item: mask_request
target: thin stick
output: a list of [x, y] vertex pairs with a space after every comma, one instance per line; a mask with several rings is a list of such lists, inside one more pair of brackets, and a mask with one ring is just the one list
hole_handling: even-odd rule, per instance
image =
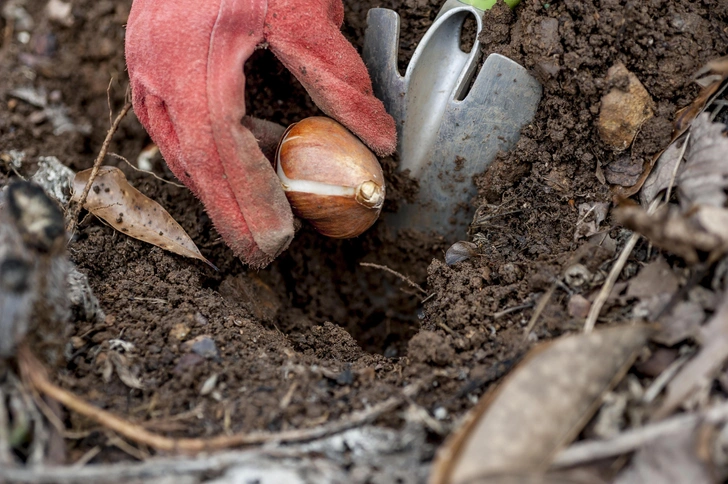
[[362, 262], [361, 261], [360, 266], [376, 268], [390, 273], [394, 275], [407, 283], [422, 293], [427, 295], [427, 292], [419, 285], [407, 277], [400, 273], [386, 266], [381, 265], [372, 263]]
[[275, 433], [262, 431], [218, 436], [210, 438], [185, 438], [175, 439], [148, 431], [142, 425], [138, 425], [99, 408], [70, 392], [50, 382], [46, 370], [26, 346], [22, 345], [17, 353], [20, 370], [26, 382], [34, 388], [72, 410], [98, 423], [131, 441], [146, 445], [161, 451], [188, 453], [195, 453], [248, 445], [256, 445], [274, 442], [298, 442], [312, 440], [341, 432], [372, 421], [381, 415], [393, 411], [408, 398], [419, 392], [422, 383], [414, 383], [403, 389], [402, 395], [394, 396], [367, 409], [353, 412], [347, 417], [328, 425], [311, 428], [296, 429]]
[[642, 398], [642, 402], [646, 404], [651, 404], [689, 359], [693, 356], [694, 352], [689, 353], [691, 354], [684, 354], [664, 370], [660, 374], [645, 391]]
[[13, 464], [14, 459], [13, 459], [9, 441], [8, 428], [9, 419], [6, 410], [5, 397], [1, 385], [0, 388], [0, 468]]
[[611, 269], [609, 274], [598, 295], [591, 307], [587, 318], [585, 322], [584, 329], [584, 333], [590, 333], [594, 328], [596, 321], [603, 306], [606, 302], [623, 268], [640, 238], [640, 234], [633, 233], [621, 252], [619, 257]]
[[528, 324], [524, 331], [524, 342], [528, 337], [528, 336], [534, 328], [537, 322], [549, 301], [553, 295], [555, 291], [556, 287], [556, 282], [549, 287], [549, 289], [543, 295], [540, 299]]
[[109, 108], [109, 126], [111, 127], [113, 124], [112, 119], [111, 98], [111, 89], [114, 79], [113, 75], [110, 79], [106, 92], [107, 96], [107, 105]]
[[156, 482], [155, 478], [167, 478], [174, 476], [188, 476], [212, 472], [216, 475], [222, 475], [226, 469], [233, 467], [240, 468], [260, 469], [260, 463], [269, 459], [284, 468], [297, 467], [321, 470], [314, 464], [320, 460], [309, 451], [294, 447], [281, 447], [273, 449], [259, 449], [237, 450], [198, 456], [191, 458], [185, 456], [153, 458], [143, 462], [124, 462], [86, 465], [81, 467], [73, 466], [47, 465], [32, 467], [28, 466], [15, 468], [0, 467], [0, 480], [5, 479], [1, 482], [24, 482], [57, 484], [83, 482], [114, 483], [134, 481]]
[[108, 150], [111, 140], [123, 118], [132, 107], [131, 101], [127, 101], [119, 113], [109, 129], [103, 143], [100, 151], [94, 163], [91, 174], [78, 202], [71, 208], [69, 216], [69, 224], [66, 231], [70, 234], [73, 234], [77, 225], [77, 221], [78, 215], [85, 202]]
[[556, 468], [572, 466], [601, 459], [612, 457], [631, 452], [657, 439], [667, 438], [677, 432], [688, 431], [698, 424], [703, 421], [714, 424], [725, 422], [728, 418], [728, 403], [723, 403], [698, 413], [688, 414], [681, 414], [666, 420], [625, 432], [609, 440], [587, 441], [577, 443], [557, 454], [551, 466]]
[[119, 159], [123, 161], [132, 169], [138, 172], [150, 175], [156, 179], [164, 183], [180, 188], [185, 188], [185, 186], [181, 184], [178, 184], [160, 177], [154, 173], [150, 171], [144, 170], [134, 166], [132, 163], [122, 156], [112, 152], [107, 155]]
[[534, 305], [530, 303], [520, 305], [516, 306], [494, 313], [493, 314], [493, 319], [496, 320], [501, 318], [509, 314], [520, 311], [526, 309], [532, 308]]
[[[634, 232], [625, 245], [619, 257], [613, 266], [598, 295], [591, 307], [584, 326], [584, 332], [589, 333], [593, 330], [602, 308], [608, 299], [610, 294], [624, 266], [641, 236]], [[659, 198], [654, 199], [648, 208], [648, 214], [652, 214], [660, 202]]]
[[92, 448], [79, 458], [72, 466], [78, 468], [84, 467], [89, 462], [101, 452], [102, 447], [97, 445]]
[[678, 158], [672, 171], [671, 176], [670, 182], [667, 186], [666, 194], [664, 199], [665, 203], [669, 203], [671, 194], [672, 187], [675, 181], [677, 173], [683, 158], [685, 154], [688, 143], [689, 142], [691, 133], [688, 133], [685, 139]]

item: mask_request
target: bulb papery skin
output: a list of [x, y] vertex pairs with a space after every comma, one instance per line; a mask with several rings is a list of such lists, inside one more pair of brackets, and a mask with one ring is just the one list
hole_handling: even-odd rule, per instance
[[288, 199], [295, 214], [310, 223], [322, 234], [334, 238], [348, 238], [358, 236], [370, 227], [377, 219], [384, 201], [386, 191], [382, 170], [375, 155], [357, 138], [336, 121], [323, 117], [310, 117], [290, 126], [281, 139], [276, 155], [276, 170]]

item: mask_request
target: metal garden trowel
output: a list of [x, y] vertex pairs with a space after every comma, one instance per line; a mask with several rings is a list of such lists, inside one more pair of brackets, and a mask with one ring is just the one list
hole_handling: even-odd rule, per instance
[[460, 47], [461, 33], [464, 21], [471, 15], [476, 18], [478, 35], [483, 28], [483, 9], [489, 8], [493, 1], [473, 0], [447, 0], [434, 22], [417, 47], [403, 77], [399, 74], [397, 66], [400, 20], [397, 13], [388, 9], [377, 8], [369, 10], [363, 55], [372, 79], [375, 95], [383, 101], [387, 110], [397, 123], [399, 142], [400, 170], [410, 169], [410, 175], [419, 181], [420, 189], [415, 203], [405, 204], [388, 221], [399, 229], [410, 228], [425, 232], [433, 231], [449, 240], [464, 239], [473, 216], [470, 200], [478, 193], [471, 177], [482, 172], [492, 163], [498, 151], [512, 149], [519, 137], [521, 128], [533, 119], [541, 96], [541, 86], [522, 66], [503, 56], [494, 53], [488, 56], [479, 72], [475, 73], [481, 55], [479, 41], [475, 41], [470, 52], [463, 52]]

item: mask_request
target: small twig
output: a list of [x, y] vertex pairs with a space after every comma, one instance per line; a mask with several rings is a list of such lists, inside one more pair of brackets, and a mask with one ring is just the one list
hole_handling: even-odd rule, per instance
[[0, 385], [0, 467], [10, 466], [14, 462], [9, 441], [8, 426], [9, 420], [6, 408], [6, 401], [2, 387]]
[[645, 391], [642, 398], [642, 402], [646, 404], [651, 404], [684, 365], [693, 355], [692, 351], [690, 354], [684, 354], [664, 370], [660, 374]]
[[496, 320], [501, 318], [509, 314], [533, 307], [533, 303], [528, 303], [516, 306], [497, 312], [492, 315], [493, 319]]
[[[633, 233], [621, 252], [619, 257], [611, 269], [609, 274], [591, 307], [584, 326], [584, 332], [589, 333], [593, 330], [600, 312], [607, 300], [628, 259], [641, 236], [637, 233]], [[650, 203], [647, 213], [652, 215], [661, 200], [657, 198]]]
[[256, 445], [277, 442], [299, 442], [312, 440], [342, 432], [351, 428], [371, 422], [383, 414], [391, 412], [401, 405], [406, 399], [418, 393], [422, 386], [421, 381], [411, 384], [402, 390], [402, 395], [394, 396], [364, 410], [352, 412], [348, 416], [327, 425], [311, 428], [295, 429], [279, 432], [266, 432], [262, 431], [224, 435], [208, 438], [185, 438], [175, 439], [148, 431], [142, 425], [138, 425], [95, 406], [83, 399], [51, 382], [48, 378], [46, 370], [31, 352], [27, 346], [23, 345], [19, 348], [17, 353], [20, 370], [27, 384], [72, 410], [98, 423], [131, 441], [151, 447], [161, 451], [187, 453], [195, 453], [248, 445]]
[[376, 268], [390, 273], [394, 275], [407, 283], [422, 293], [427, 295], [427, 292], [419, 285], [410, 279], [406, 276], [386, 266], [381, 265], [372, 263], [362, 262], [361, 261], [360, 266]]
[[[250, 469], [259, 469], [261, 461], [270, 461], [283, 467], [284, 459], [293, 460], [303, 466], [308, 462], [319, 462], [320, 458], [308, 451], [295, 447], [280, 447], [275, 449], [257, 448], [200, 455], [191, 458], [187, 456], [165, 457], [156, 457], [143, 462], [124, 462], [86, 465], [82, 467], [45, 464], [41, 466], [32, 467], [28, 466], [16, 468], [0, 467], [0, 480], [5, 479], [1, 482], [31, 482], [36, 484], [45, 483], [52, 484], [85, 482], [108, 483], [133, 482], [154, 482], [168, 480], [173, 477], [181, 476], [183, 482], [189, 482], [189, 476], [202, 476], [206, 474], [223, 475], [227, 469], [246, 467]], [[315, 465], [309, 464], [306, 468], [319, 469]]]
[[419, 421], [423, 426], [428, 428], [435, 433], [442, 436], [446, 435], [448, 432], [444, 425], [439, 421], [429, 414], [427, 410], [412, 400], [409, 400], [410, 405], [407, 410], [408, 416], [406, 421]]
[[144, 170], [134, 166], [131, 162], [124, 157], [116, 153], [111, 152], [107, 155], [113, 157], [125, 162], [130, 168], [138, 172], [150, 175], [156, 179], [164, 183], [180, 188], [185, 188], [185, 186], [181, 184], [178, 184], [160, 177], [154, 173], [150, 171]]
[[101, 452], [102, 448], [97, 445], [92, 448], [84, 454], [73, 464], [73, 467], [80, 468], [84, 466], [90, 462], [97, 455]]
[[690, 137], [691, 133], [687, 133], [678, 158], [677, 159], [671, 175], [670, 183], [667, 186], [666, 194], [664, 199], [665, 203], [669, 203], [671, 194], [672, 187], [674, 183], [676, 178], [677, 172], [680, 166], [686, 150]]
[[141, 297], [137, 297], [133, 296], [129, 298], [131, 301], [135, 301], [148, 302], [159, 304], [168, 304], [168, 301], [164, 299], [159, 298]]
[[136, 448], [121, 438], [110, 431], [106, 431], [107, 440], [106, 445], [115, 447], [131, 457], [140, 461], [144, 461], [150, 457], [148, 453], [140, 449]]
[[608, 299], [615, 284], [623, 268], [637, 243], [640, 238], [640, 234], [633, 233], [628, 241], [625, 245], [619, 257], [613, 266], [598, 295], [594, 301], [591, 307], [584, 326], [584, 332], [589, 333], [593, 330], [597, 319], [602, 308]]
[[527, 326], [524, 331], [524, 340], [528, 338], [528, 336], [534, 328], [543, 311], [544, 311], [547, 305], [554, 293], [557, 286], [554, 282], [549, 288], [543, 295], [536, 306], [531, 318]]
[[718, 424], [728, 420], [728, 403], [723, 403], [698, 413], [678, 415], [669, 419], [625, 432], [609, 440], [587, 441], [576, 443], [557, 454], [552, 464], [553, 468], [569, 467], [601, 459], [612, 457], [631, 452], [655, 440], [667, 437], [675, 433], [691, 429], [698, 424], [703, 421], [713, 424]]
[[443, 322], [438, 320], [437, 325], [440, 327], [448, 333], [453, 336], [456, 336], [456, 333], [447, 325]]
[[435, 292], [424, 298], [421, 302], [421, 304], [423, 304], [432, 299], [437, 293]]
[[110, 79], [106, 92], [107, 96], [107, 105], [109, 109], [109, 126], [111, 127], [113, 124], [112, 118], [111, 97], [111, 89], [114, 79], [113, 75]]
[[108, 150], [111, 140], [122, 120], [132, 106], [131, 102], [127, 101], [119, 113], [109, 129], [103, 143], [100, 151], [95, 161], [88, 181], [77, 203], [71, 209], [69, 215], [69, 224], [66, 231], [70, 234], [73, 234], [77, 225], [78, 215], [85, 202]]

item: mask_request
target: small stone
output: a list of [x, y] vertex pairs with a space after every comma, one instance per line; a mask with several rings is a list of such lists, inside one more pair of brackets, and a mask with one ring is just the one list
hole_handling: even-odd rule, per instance
[[443, 407], [437, 407], [434, 411], [434, 417], [438, 420], [444, 420], [448, 415], [448, 410]]
[[46, 111], [35, 111], [28, 116], [28, 121], [32, 124], [40, 124], [44, 122], [47, 118], [47, 114]]
[[191, 351], [207, 359], [214, 359], [219, 358], [219, 352], [217, 348], [214, 340], [207, 336], [201, 336], [194, 339], [191, 346]]
[[214, 390], [217, 383], [218, 374], [213, 374], [204, 382], [200, 390], [200, 395], [204, 396], [210, 394]]
[[520, 280], [523, 275], [522, 270], [518, 266], [514, 264], [509, 262], [502, 265], [498, 268], [498, 274], [501, 278], [506, 284], [513, 284]]
[[653, 116], [653, 102], [649, 94], [637, 77], [632, 73], [621, 63], [617, 63], [610, 68], [605, 79], [614, 87], [602, 97], [598, 125], [598, 130], [602, 141], [617, 151], [623, 151], [629, 147], [643, 123]]
[[206, 317], [199, 312], [196, 312], [194, 316], [194, 320], [197, 325], [202, 326], [207, 325], [209, 321]]
[[448, 248], [445, 255], [445, 262], [450, 266], [469, 259], [477, 254], [477, 245], [471, 242], [465, 241], [458, 241]]
[[579, 288], [590, 282], [593, 278], [593, 274], [582, 264], [574, 264], [565, 270], [564, 275], [565, 284], [572, 288]]
[[177, 364], [173, 369], [173, 373], [179, 375], [183, 374], [193, 367], [203, 362], [204, 362], [204, 358], [196, 354], [190, 353], [182, 355], [179, 360]]
[[341, 372], [336, 378], [336, 382], [340, 385], [351, 385], [354, 381], [354, 375], [349, 366], [347, 366], [344, 371]]
[[579, 294], [574, 294], [576, 295], [571, 296], [568, 302], [568, 312], [570, 316], [581, 319], [586, 318], [590, 310], [591, 304], [586, 298]]
[[74, 18], [72, 12], [72, 4], [64, 2], [60, 0], [50, 0], [46, 6], [45, 12], [49, 19], [62, 25], [69, 27], [74, 24]]
[[186, 324], [182, 323], [176, 323], [172, 329], [169, 334], [170, 337], [175, 339], [181, 341], [189, 334], [190, 328]]

